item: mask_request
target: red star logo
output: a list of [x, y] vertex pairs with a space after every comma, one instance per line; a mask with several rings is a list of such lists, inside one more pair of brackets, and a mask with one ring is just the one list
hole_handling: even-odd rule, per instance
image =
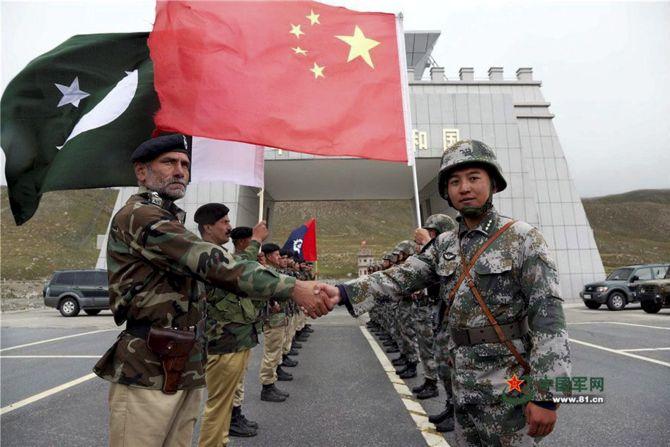
[[515, 390], [521, 393], [522, 392], [521, 387], [521, 385], [526, 381], [518, 379], [515, 373], [511, 378], [506, 381], [508, 385], [508, 392], [514, 391]]

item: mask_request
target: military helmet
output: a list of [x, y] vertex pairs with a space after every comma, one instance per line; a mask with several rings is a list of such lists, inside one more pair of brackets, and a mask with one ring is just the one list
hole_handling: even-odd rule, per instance
[[384, 253], [383, 257], [382, 255], [382, 260], [392, 261], [392, 254], [391, 252], [386, 252], [388, 253]]
[[439, 234], [452, 230], [456, 228], [456, 224], [452, 218], [444, 214], [435, 214], [428, 217], [425, 222], [422, 228], [427, 229], [433, 229]]
[[452, 171], [470, 164], [480, 164], [484, 165], [495, 183], [497, 192], [501, 192], [506, 188], [507, 184], [502, 174], [502, 170], [497, 160], [496, 154], [489, 146], [482, 142], [475, 140], [462, 140], [447, 148], [444, 152], [441, 163], [438, 180], [438, 187], [440, 195], [448, 201], [447, 188], [447, 181], [449, 176]]
[[408, 256], [413, 255], [415, 252], [415, 243], [412, 241], [408, 240], [404, 240], [396, 245], [394, 249], [393, 248], [393, 253], [403, 253]]

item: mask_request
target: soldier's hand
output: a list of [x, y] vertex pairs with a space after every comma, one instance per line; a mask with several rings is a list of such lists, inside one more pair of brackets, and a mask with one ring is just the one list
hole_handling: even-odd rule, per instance
[[305, 309], [305, 311], [310, 317], [315, 318], [327, 314], [339, 302], [333, 299], [327, 294], [322, 291], [317, 282], [313, 281], [303, 281], [297, 280], [293, 293], [293, 300], [300, 306]]
[[267, 221], [261, 220], [254, 227], [252, 231], [252, 240], [256, 241], [262, 244], [264, 240], [268, 238], [269, 232], [266, 222]]
[[418, 228], [415, 230], [414, 239], [415, 243], [421, 246], [425, 245], [427, 243], [431, 240], [430, 234], [429, 234], [428, 230], [422, 228]]
[[340, 303], [341, 297], [339, 291], [339, 289], [335, 286], [323, 283], [318, 283], [314, 289], [317, 290], [322, 294], [326, 296], [329, 301], [335, 306]]
[[531, 402], [526, 405], [525, 410], [526, 421], [529, 427], [528, 434], [529, 436], [534, 437], [546, 436], [552, 432], [557, 419], [557, 413], [553, 410], [543, 408]]

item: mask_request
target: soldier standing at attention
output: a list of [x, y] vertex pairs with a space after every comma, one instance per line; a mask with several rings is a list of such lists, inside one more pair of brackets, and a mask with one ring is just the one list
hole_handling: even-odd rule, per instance
[[285, 300], [292, 298], [314, 316], [325, 314], [331, 304], [325, 296], [316, 294], [315, 283], [303, 282], [269, 271], [255, 262], [236, 260], [219, 246], [203, 241], [184, 227], [185, 213], [173, 203], [184, 196], [189, 178], [190, 154], [185, 135], [164, 135], [143, 143], [133, 153], [131, 159], [140, 188], [112, 219], [107, 249], [110, 303], [116, 324], [127, 324], [114, 344], [95, 365], [94, 372], [102, 378], [111, 382], [109, 396], [109, 446], [190, 446], [205, 384], [204, 364], [205, 356], [201, 328], [204, 302], [197, 286], [197, 280], [225, 289], [242, 297], [250, 295]]
[[[283, 391], [276, 387], [275, 383], [279, 380], [279, 374], [288, 374], [279, 367], [282, 360], [282, 350], [286, 331], [287, 317], [279, 302], [271, 301], [266, 305], [264, 327], [264, 338], [263, 343], [264, 351], [259, 373], [260, 381], [262, 385], [261, 400], [272, 402], [283, 402], [289, 397], [289, 393]], [[270, 270], [275, 271], [281, 267], [280, 247], [273, 243], [265, 243], [261, 249], [264, 254]]]
[[[259, 427], [257, 422], [248, 420], [242, 412], [242, 406], [244, 399], [244, 384], [249, 361], [247, 360], [242, 374], [235, 390], [229, 433], [230, 436], [234, 436], [247, 437], [250, 431], [256, 431]], [[256, 259], [262, 252], [259, 245], [249, 251], [253, 235], [253, 229], [245, 226], [235, 227], [231, 232], [230, 237], [234, 246], [234, 256], [239, 257], [248, 257], [253, 251], [253, 256], [247, 259]], [[255, 316], [256, 316], [255, 325], [256, 333], [262, 333], [262, 321], [260, 318], [260, 305], [264, 305], [264, 302], [254, 301], [256, 308]]]
[[[571, 364], [567, 333], [558, 283], [558, 273], [542, 234], [529, 224], [500, 215], [492, 205], [492, 195], [505, 189], [506, 183], [493, 150], [480, 141], [466, 140], [449, 147], [443, 155], [438, 184], [439, 193], [459, 212], [457, 231], [442, 233], [424, 253], [410, 257], [403, 265], [337, 286], [319, 284], [320, 288], [358, 315], [368, 310], [377, 296], [387, 295], [396, 300], [407, 294], [437, 283], [441, 285], [440, 295], [448, 307], [444, 323], [437, 336], [439, 344], [447, 345], [455, 403], [456, 437], [461, 445], [474, 446], [486, 445], [501, 446], [532, 445], [553, 431], [557, 418], [557, 408], [550, 390], [541, 385], [543, 378], [569, 377]], [[521, 396], [510, 393], [519, 377], [525, 381]]]
[[[412, 389], [419, 399], [425, 399], [438, 396], [439, 392], [437, 387], [438, 371], [435, 353], [435, 339], [434, 332], [436, 309], [439, 298], [439, 285], [435, 285], [421, 292], [415, 301], [416, 310], [417, 340], [419, 356], [423, 365], [424, 383]], [[422, 252], [428, 249], [430, 242], [439, 235], [447, 231], [453, 231], [456, 227], [455, 221], [445, 214], [436, 214], [428, 217], [423, 227], [415, 231], [415, 243], [420, 247]], [[450, 381], [444, 385], [448, 395], [452, 392]], [[446, 345], [444, 350], [446, 353]]]
[[[256, 325], [258, 317], [256, 307], [250, 298], [237, 296], [222, 289], [206, 285], [206, 308], [205, 333], [207, 340], [207, 356], [206, 371], [207, 399], [200, 431], [199, 447], [228, 445], [228, 437], [233, 416], [233, 402], [236, 390], [246, 370], [252, 348], [258, 344], [258, 335]], [[198, 208], [193, 216], [203, 240], [220, 246], [228, 242], [231, 232], [231, 227], [228, 215], [229, 210], [225, 205], [218, 203], [208, 203]], [[253, 260], [257, 255], [261, 243], [268, 235], [267, 227], [259, 225], [252, 234], [246, 252], [234, 254], [236, 259]], [[257, 434], [257, 430], [240, 422], [241, 409], [237, 406], [235, 436], [251, 437]]]

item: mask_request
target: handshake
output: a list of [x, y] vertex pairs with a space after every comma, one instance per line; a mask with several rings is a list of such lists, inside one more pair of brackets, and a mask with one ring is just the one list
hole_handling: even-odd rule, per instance
[[340, 301], [341, 298], [338, 287], [315, 281], [304, 281], [298, 280], [292, 294], [293, 301], [301, 307], [310, 317], [315, 318], [325, 315], [333, 309]]

